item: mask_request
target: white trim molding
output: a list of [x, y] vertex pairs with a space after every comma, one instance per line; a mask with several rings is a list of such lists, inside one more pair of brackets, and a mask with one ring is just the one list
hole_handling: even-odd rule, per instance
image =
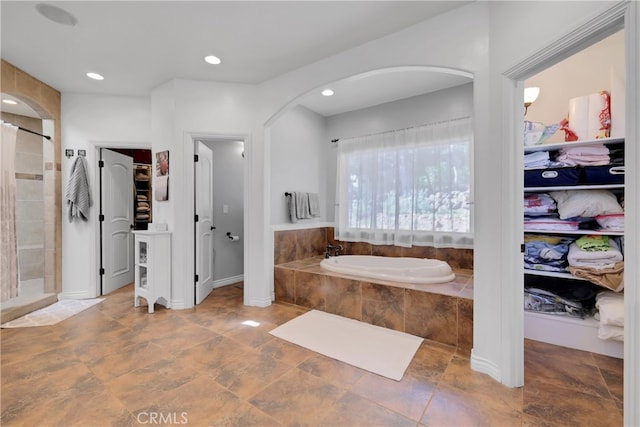
[[501, 382], [501, 373], [499, 367], [493, 362], [485, 358], [480, 357], [476, 355], [472, 348], [470, 361], [471, 363], [471, 368], [475, 371], [487, 374], [488, 375], [497, 381]]
[[237, 283], [243, 281], [244, 281], [244, 275], [236, 275], [238, 276], [234, 276], [222, 279], [215, 280], [213, 283], [213, 289]]

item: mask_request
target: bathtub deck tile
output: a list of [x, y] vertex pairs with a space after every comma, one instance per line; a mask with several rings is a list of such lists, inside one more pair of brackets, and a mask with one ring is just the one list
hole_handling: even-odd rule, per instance
[[275, 297], [277, 301], [291, 303], [295, 302], [294, 274], [296, 270], [276, 267], [274, 270], [274, 285]]
[[274, 267], [275, 300], [311, 309], [316, 309], [419, 336], [443, 344], [457, 347], [462, 357], [467, 357], [472, 344], [473, 324], [473, 270], [461, 268], [454, 268], [455, 279], [449, 283], [424, 285], [369, 279], [364, 279], [360, 276], [350, 275], [328, 271], [319, 266], [324, 256], [315, 256], [278, 265]]
[[400, 288], [396, 288], [368, 282], [362, 282], [362, 321], [375, 325], [381, 326], [400, 331], [405, 331], [404, 317], [405, 309], [405, 299], [404, 290]]
[[355, 280], [332, 276], [326, 276], [326, 312], [357, 320], [362, 320], [362, 301], [361, 282]]
[[325, 276], [299, 270], [294, 272], [295, 294], [295, 304], [305, 307], [324, 311], [326, 306]]
[[456, 346], [458, 343], [457, 317], [458, 313], [458, 298], [442, 295], [407, 290], [407, 303], [405, 315], [406, 332], [415, 335], [435, 341]]

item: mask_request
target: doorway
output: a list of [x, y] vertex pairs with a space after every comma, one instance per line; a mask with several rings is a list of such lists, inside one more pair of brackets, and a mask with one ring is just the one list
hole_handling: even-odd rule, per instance
[[194, 256], [194, 303], [199, 304], [216, 288], [244, 281], [244, 177], [245, 173], [244, 158], [244, 140], [232, 137], [214, 138], [194, 139]]
[[99, 210], [99, 253], [100, 295], [104, 295], [130, 284], [134, 281], [134, 251], [132, 230], [146, 229], [151, 218], [151, 150], [139, 149], [107, 148], [102, 147], [99, 150], [99, 192], [98, 196]]
[[[638, 44], [637, 29], [634, 24], [637, 14], [635, 4], [617, 3], [604, 13], [537, 52], [503, 73], [502, 88], [505, 98], [504, 108], [509, 107], [508, 119], [502, 120], [501, 128], [504, 135], [510, 135], [513, 141], [522, 141], [523, 130], [522, 115], [524, 82], [529, 78], [566, 58], [622, 29], [625, 31], [625, 54], [626, 118], [637, 118], [637, 95], [638, 81], [637, 58]], [[523, 279], [522, 270], [511, 269], [507, 272], [507, 279], [501, 287], [501, 294], [506, 301], [511, 301], [512, 307], [504, 307], [501, 311], [502, 323], [516, 326], [503, 330], [504, 353], [509, 355], [510, 370], [504, 383], [518, 385], [524, 381], [523, 363], [523, 331], [522, 288], [513, 284], [522, 284]], [[624, 395], [626, 401], [636, 401], [638, 387], [637, 352], [633, 349], [637, 343], [638, 331], [634, 305], [637, 301], [637, 287], [630, 286], [625, 291], [625, 317], [630, 316], [624, 327], [625, 344], [624, 349]], [[523, 177], [517, 172], [510, 174], [513, 179], [506, 192], [515, 226], [505, 232], [506, 240], [514, 250], [522, 243], [522, 207]], [[627, 170], [631, 173], [626, 174], [625, 207], [628, 217], [636, 217], [638, 206], [637, 192], [629, 191], [637, 182], [637, 145], [626, 143]], [[638, 254], [637, 221], [625, 221], [625, 251], [631, 260]], [[522, 147], [508, 148], [508, 155], [511, 164], [522, 166]], [[634, 141], [639, 137], [636, 122], [627, 120], [625, 126], [625, 138]], [[624, 274], [633, 283], [637, 277], [638, 270], [636, 263], [627, 263]], [[624, 405], [625, 420], [638, 420], [633, 405]], [[513, 250], [504, 262], [513, 260], [515, 265], [522, 260], [522, 254]]]

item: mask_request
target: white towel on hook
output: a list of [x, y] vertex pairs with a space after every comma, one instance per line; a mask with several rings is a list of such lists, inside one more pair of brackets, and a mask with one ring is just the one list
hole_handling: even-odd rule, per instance
[[83, 156], [78, 156], [75, 161], [72, 167], [66, 188], [65, 195], [68, 207], [68, 217], [70, 223], [76, 218], [88, 221], [88, 215], [92, 202], [88, 180], [86, 160]]

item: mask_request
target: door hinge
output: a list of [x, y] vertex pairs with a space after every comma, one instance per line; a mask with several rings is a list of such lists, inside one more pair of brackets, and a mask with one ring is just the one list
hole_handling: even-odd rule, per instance
[[103, 160], [99, 160], [98, 162], [98, 166], [99, 168], [103, 168], [104, 166], [104, 162]]
[[194, 221], [197, 222], [199, 221], [199, 217], [198, 214], [195, 214], [194, 217]]
[[99, 222], [103, 222], [105, 218], [103, 214], [99, 214], [99, 217], [98, 218]]
[[198, 154], [194, 154], [194, 162], [198, 162], [199, 160], [199, 156]]
[[100, 268], [99, 271], [99, 275], [101, 275], [101, 276], [105, 274], [105, 270], [104, 268]]
[[199, 275], [196, 274], [195, 277], [195, 282], [198, 282], [199, 280]]

